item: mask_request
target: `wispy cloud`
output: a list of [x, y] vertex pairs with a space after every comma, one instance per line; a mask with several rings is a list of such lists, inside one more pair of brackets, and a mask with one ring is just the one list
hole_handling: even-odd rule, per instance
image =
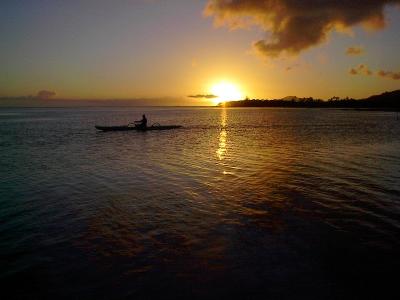
[[350, 47], [346, 49], [346, 54], [352, 56], [360, 55], [364, 53], [364, 48], [359, 46], [352, 46], [354, 47]]
[[377, 72], [377, 75], [383, 78], [386, 78], [396, 80], [400, 80], [400, 72], [396, 72], [380, 70], [380, 71]]
[[295, 65], [288, 66], [284, 69], [287, 71], [290, 71], [300, 66], [299, 64], [293, 64]]
[[369, 67], [363, 64], [361, 64], [354, 68], [351, 68], [349, 72], [352, 75], [365, 75], [369, 76], [373, 74], [373, 72], [368, 68]]
[[268, 37], [255, 42], [253, 47], [261, 54], [267, 57], [277, 57], [284, 53], [291, 55], [297, 54], [302, 51], [326, 41], [331, 31], [335, 29], [343, 31], [360, 24], [373, 29], [381, 29], [385, 27], [384, 6], [390, 4], [399, 4], [400, 0], [355, 0], [351, 1], [333, 0], [246, 0], [209, 0], [205, 10], [205, 15], [214, 17], [216, 26], [224, 25], [233, 29], [240, 27], [249, 27], [255, 25], [264, 30]]
[[198, 94], [196, 95], [190, 95], [187, 97], [194, 98], [209, 99], [213, 99], [218, 97], [218, 96], [210, 94]]
[[370, 76], [375, 74], [375, 75], [379, 77], [384, 78], [395, 80], [400, 80], [400, 72], [397, 72], [380, 70], [376, 72], [375, 73], [368, 68], [369, 67], [363, 64], [360, 64], [360, 65], [356, 67], [349, 70], [349, 74], [354, 75], [365, 75]]

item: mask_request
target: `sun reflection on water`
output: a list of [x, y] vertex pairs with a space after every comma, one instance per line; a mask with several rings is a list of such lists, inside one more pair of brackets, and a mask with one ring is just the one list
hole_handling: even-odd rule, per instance
[[224, 160], [226, 155], [227, 149], [227, 133], [226, 129], [227, 123], [227, 115], [226, 108], [222, 108], [221, 111], [221, 122], [220, 126], [221, 126], [220, 130], [219, 139], [219, 146], [216, 152], [217, 156], [220, 161]]

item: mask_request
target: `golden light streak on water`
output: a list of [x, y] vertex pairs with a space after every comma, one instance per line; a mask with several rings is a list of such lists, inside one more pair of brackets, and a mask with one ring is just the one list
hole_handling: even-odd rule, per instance
[[220, 161], [224, 160], [226, 155], [227, 149], [227, 133], [226, 129], [227, 123], [227, 114], [226, 109], [224, 106], [221, 110], [221, 127], [219, 137], [219, 146], [216, 152], [217, 156]]

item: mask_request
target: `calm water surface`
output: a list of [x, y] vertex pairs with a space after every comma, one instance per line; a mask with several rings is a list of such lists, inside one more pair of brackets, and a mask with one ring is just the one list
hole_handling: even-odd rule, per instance
[[[389, 292], [397, 289], [397, 272], [400, 267], [400, 122], [392, 112], [315, 109], [229, 109], [207, 108], [111, 108], [37, 109], [0, 109], [0, 284], [16, 298], [212, 298], [239, 297], [243, 299], [342, 299], [389, 298]], [[179, 124], [185, 128], [169, 131], [100, 133], [95, 130], [94, 125], [121, 125], [139, 118], [145, 112], [150, 123]]]

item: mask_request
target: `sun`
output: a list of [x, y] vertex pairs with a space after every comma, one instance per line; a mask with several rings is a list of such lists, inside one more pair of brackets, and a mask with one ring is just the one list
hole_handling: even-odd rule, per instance
[[218, 97], [212, 101], [216, 104], [223, 102], [230, 101], [240, 100], [244, 97], [243, 96], [241, 92], [237, 86], [231, 83], [227, 82], [221, 82], [216, 84], [211, 87], [211, 93], [216, 96]]

